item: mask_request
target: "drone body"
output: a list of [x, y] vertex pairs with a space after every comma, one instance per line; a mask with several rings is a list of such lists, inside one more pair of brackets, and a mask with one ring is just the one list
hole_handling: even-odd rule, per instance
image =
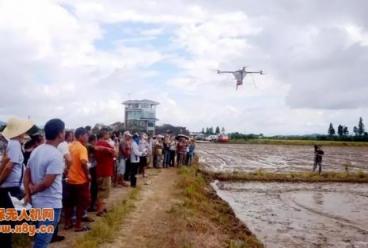
[[264, 74], [262, 70], [258, 71], [246, 71], [246, 67], [242, 67], [240, 70], [232, 71], [223, 71], [217, 70], [217, 73], [220, 74], [228, 73], [233, 74], [236, 80], [236, 89], [238, 89], [238, 85], [239, 86], [243, 84], [243, 81], [247, 74], [258, 74], [262, 75]]

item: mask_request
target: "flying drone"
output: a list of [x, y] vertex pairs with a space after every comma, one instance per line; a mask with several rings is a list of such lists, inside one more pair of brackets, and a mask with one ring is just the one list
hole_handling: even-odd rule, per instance
[[233, 74], [236, 80], [236, 89], [238, 89], [238, 85], [239, 86], [243, 84], [243, 81], [247, 74], [257, 74], [264, 75], [264, 74], [263, 70], [257, 71], [247, 71], [245, 66], [240, 69], [241, 70], [231, 71], [223, 71], [217, 70], [217, 73], [220, 74], [228, 73]]

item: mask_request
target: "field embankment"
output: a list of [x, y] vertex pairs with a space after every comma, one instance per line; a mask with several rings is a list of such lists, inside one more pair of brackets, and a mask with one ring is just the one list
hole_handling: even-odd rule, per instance
[[204, 174], [213, 180], [228, 181], [251, 181], [274, 182], [304, 182], [308, 183], [319, 182], [334, 182], [357, 183], [368, 183], [368, 173], [361, 172], [354, 172], [350, 173], [344, 172], [323, 172], [320, 176], [318, 173], [308, 172], [301, 172], [279, 173], [268, 172], [260, 170], [253, 172], [210, 172], [205, 170], [201, 170]]
[[190, 167], [182, 167], [179, 171], [180, 176], [177, 186], [179, 190], [177, 197], [183, 201], [172, 209], [172, 215], [175, 216], [175, 224], [186, 234], [188, 238], [186, 247], [263, 247], [263, 245], [235, 215], [233, 211], [229, 205], [219, 197], [211, 186], [209, 178], [202, 174], [199, 170], [197, 165]]

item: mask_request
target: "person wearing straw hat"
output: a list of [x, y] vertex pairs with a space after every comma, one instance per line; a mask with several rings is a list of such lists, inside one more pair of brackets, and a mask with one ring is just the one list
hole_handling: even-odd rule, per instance
[[[33, 124], [30, 120], [23, 120], [15, 118], [10, 118], [5, 129], [3, 130], [2, 134], [8, 141], [6, 152], [2, 160], [0, 170], [0, 208], [12, 208], [14, 207], [10, 198], [9, 194], [18, 198], [19, 199], [23, 199], [24, 194], [21, 188], [23, 179], [24, 165], [24, 157], [22, 151], [22, 143], [25, 137], [26, 132], [32, 128]], [[11, 247], [11, 234], [0, 233], [0, 243], [2, 247]], [[15, 224], [1, 220], [0, 225], [10, 225]]]

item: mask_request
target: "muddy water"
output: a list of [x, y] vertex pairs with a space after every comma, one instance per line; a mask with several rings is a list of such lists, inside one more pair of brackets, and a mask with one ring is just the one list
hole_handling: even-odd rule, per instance
[[[197, 149], [199, 155], [202, 163], [207, 165], [208, 169], [214, 171], [253, 171], [259, 169], [275, 172], [300, 171], [310, 171], [313, 166], [314, 151], [312, 146], [259, 145], [255, 144], [238, 144], [234, 145], [230, 144], [219, 144], [208, 143], [204, 144], [198, 144]], [[323, 147], [325, 154], [323, 161], [323, 171], [345, 171], [345, 165], [348, 164], [350, 171], [356, 171], [360, 170], [368, 172], [368, 147]]]
[[368, 185], [357, 184], [321, 183], [314, 184], [270, 183], [262, 183], [256, 182], [242, 183], [214, 182], [213, 185], [219, 196], [229, 203], [240, 220], [244, 221], [256, 236], [268, 247], [282, 248], [287, 247], [368, 247]]

